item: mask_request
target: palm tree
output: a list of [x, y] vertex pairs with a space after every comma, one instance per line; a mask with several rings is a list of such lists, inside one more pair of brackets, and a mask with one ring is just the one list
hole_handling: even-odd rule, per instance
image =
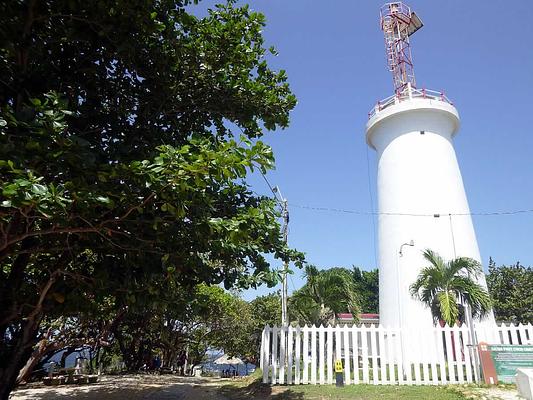
[[440, 255], [427, 248], [423, 254], [430, 265], [422, 269], [417, 279], [410, 287], [411, 295], [425, 304], [430, 308], [435, 323], [443, 321], [452, 327], [458, 320], [460, 324], [465, 320], [464, 306], [469, 305], [473, 318], [482, 318], [491, 310], [491, 303], [489, 295], [486, 289], [478, 283], [476, 279], [482, 272], [480, 263], [470, 258], [460, 257], [446, 262]]
[[316, 325], [332, 323], [336, 313], [351, 312], [356, 319], [359, 312], [359, 303], [355, 284], [350, 274], [350, 271], [343, 268], [334, 268], [327, 270], [318, 270], [314, 265], [308, 265], [305, 269], [305, 273], [306, 283], [302, 288], [294, 292], [289, 300], [290, 304], [290, 314], [301, 323], [316, 324]]

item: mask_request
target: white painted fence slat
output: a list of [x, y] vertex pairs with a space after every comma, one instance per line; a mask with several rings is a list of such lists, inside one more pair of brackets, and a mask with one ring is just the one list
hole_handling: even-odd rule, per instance
[[280, 384], [284, 384], [285, 382], [285, 363], [286, 357], [285, 359], [286, 353], [286, 335], [287, 327], [281, 327], [280, 330], [280, 351], [279, 366], [280, 364], [278, 383]]
[[268, 357], [269, 352], [267, 348], [268, 346], [268, 340], [267, 338], [269, 334], [269, 327], [270, 326], [266, 325], [262, 333], [261, 349], [260, 358], [260, 367], [263, 375], [262, 380], [263, 383], [268, 383], [268, 370], [267, 368], [268, 364], [268, 360], [265, 359]]
[[396, 330], [395, 344], [396, 352], [395, 351], [396, 358], [396, 362], [398, 374], [398, 381], [401, 386], [406, 383], [404, 379], [405, 374], [403, 358], [402, 336], [403, 334], [401, 329]]
[[309, 328], [306, 324], [303, 329], [303, 338], [304, 336], [303, 343], [303, 384], [308, 384], [309, 361]]
[[319, 364], [318, 362], [319, 368], [319, 380], [320, 384], [325, 384], [325, 337], [324, 339], [325, 328], [322, 324], [319, 328]]
[[272, 329], [272, 383], [276, 384], [278, 381], [277, 382], [277, 378], [278, 352], [278, 334], [279, 330], [275, 325]]
[[428, 362], [427, 358], [429, 349], [428, 350], [427, 341], [428, 343], [427, 331], [423, 331], [419, 330], [416, 334], [418, 338], [418, 342], [420, 345], [421, 352], [420, 355], [420, 361], [422, 365], [422, 371], [423, 375], [421, 381], [422, 384], [426, 385], [431, 383], [429, 376]]
[[378, 338], [379, 354], [380, 376], [380, 384], [388, 384], [386, 373], [386, 365], [387, 359], [386, 354], [386, 350], [384, 338], [384, 329], [380, 324], [378, 327]]
[[448, 369], [448, 376], [449, 380], [452, 384], [456, 382], [454, 363], [453, 357], [453, 353], [451, 335], [451, 329], [447, 324], [444, 328], [445, 339], [446, 349], [446, 358]]
[[293, 378], [293, 361], [294, 347], [293, 334], [294, 328], [293, 328], [289, 326], [288, 328], [287, 349], [287, 384], [290, 385], [294, 383]]
[[426, 347], [428, 354], [430, 354], [431, 381], [431, 384], [435, 385], [439, 384], [437, 367], [438, 357], [438, 347], [436, 346], [435, 333], [435, 329], [431, 329], [433, 330], [427, 332], [426, 337]]
[[344, 325], [343, 329], [344, 343], [344, 368], [345, 382], [346, 386], [351, 384], [351, 380], [350, 357], [350, 340], [349, 335], [350, 331], [347, 325]]
[[378, 354], [376, 336], [376, 327], [372, 324], [370, 328], [371, 342], [371, 348], [372, 366], [372, 370], [373, 384], [375, 385], [379, 383], [378, 370], [377, 362], [378, 358], [377, 359]]
[[462, 333], [463, 343], [463, 348], [465, 360], [466, 375], [466, 379], [468, 383], [473, 383], [472, 374], [473, 365], [471, 357], [471, 335], [470, 328], [465, 325]]
[[311, 384], [316, 384], [317, 378], [317, 329], [315, 325], [314, 324], [311, 328]]
[[335, 329], [335, 360], [340, 360], [341, 358], [341, 342], [342, 344], [341, 337], [341, 331], [339, 326], [336, 326]]
[[[422, 384], [420, 359], [421, 355], [419, 350], [420, 350], [417, 346], [419, 339], [411, 342], [411, 346], [410, 352], [416, 357], [413, 357], [412, 361], [414, 371], [415, 381], [416, 386]], [[418, 337], [418, 329], [409, 329], [409, 337]]]
[[512, 323], [509, 326], [509, 327], [511, 334], [511, 340], [513, 345], [519, 345], [517, 333], [518, 329], [518, 326]]
[[387, 354], [388, 376], [389, 377], [387, 381], [388, 384], [396, 384], [395, 368], [395, 364], [394, 362], [395, 358], [393, 350], [394, 348], [394, 331], [390, 328], [386, 333], [385, 339], [386, 345]]
[[446, 355], [444, 347], [444, 341], [443, 330], [440, 328], [435, 328], [435, 335], [437, 347], [437, 359], [439, 363], [440, 380], [439, 380], [442, 385], [444, 385], [447, 383], [446, 370], [446, 364], [445, 357]]
[[458, 382], [462, 385], [464, 382], [464, 374], [463, 365], [462, 358], [463, 360], [460, 332], [461, 332], [459, 327], [455, 326], [452, 328], [453, 336], [453, 345], [455, 365], [456, 365]]
[[355, 324], [354, 326], [353, 324], [351, 331], [352, 331], [352, 346], [353, 366], [354, 384], [359, 384], [360, 381], [359, 374], [359, 331]]
[[409, 386], [413, 383], [412, 362], [412, 352], [410, 348], [410, 344], [409, 337], [410, 331], [407, 329], [403, 329], [402, 331], [403, 349], [402, 347], [404, 369], [406, 374], [406, 382]]
[[327, 380], [328, 384], [333, 384], [333, 340], [334, 342], [333, 333], [334, 329], [332, 326], [328, 326], [327, 331], [327, 350], [326, 355], [327, 353]]
[[503, 322], [500, 326], [500, 331], [502, 339], [502, 344], [511, 344], [509, 339], [509, 335], [507, 325], [504, 323]]
[[519, 324], [518, 325], [518, 330], [519, 340], [519, 344], [524, 345], [528, 344], [527, 343], [526, 337], [526, 330], [523, 324], [521, 323]]
[[294, 383], [297, 385], [301, 383], [301, 375], [300, 371], [301, 361], [301, 329], [298, 325], [295, 330], [295, 376]]
[[531, 345], [533, 345], [533, 325], [530, 323], [528, 323], [525, 328], [526, 328], [527, 336], [526, 344]]
[[370, 383], [369, 376], [369, 367], [368, 362], [369, 364], [368, 355], [368, 331], [363, 323], [361, 331], [361, 337], [362, 357], [363, 379], [363, 383], [367, 383], [366, 384]]

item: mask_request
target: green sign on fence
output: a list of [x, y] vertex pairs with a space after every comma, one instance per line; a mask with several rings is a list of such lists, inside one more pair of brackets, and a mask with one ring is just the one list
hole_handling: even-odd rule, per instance
[[509, 383], [515, 383], [516, 370], [519, 368], [533, 368], [533, 346], [529, 345], [490, 345], [488, 346], [494, 365], [498, 381]]

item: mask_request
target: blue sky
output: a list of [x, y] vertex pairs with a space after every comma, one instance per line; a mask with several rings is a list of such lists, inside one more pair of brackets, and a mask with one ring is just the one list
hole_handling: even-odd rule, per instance
[[[290, 127], [283, 131], [267, 134], [263, 139], [274, 148], [277, 169], [267, 175], [271, 183], [280, 187], [290, 206], [290, 244], [307, 254], [308, 261], [322, 268], [357, 265], [365, 269], [376, 268], [374, 219], [369, 216], [304, 209], [295, 206], [323, 207], [368, 212], [376, 208], [376, 155], [364, 142], [364, 128], [369, 110], [377, 100], [392, 95], [392, 79], [386, 67], [384, 44], [378, 21], [381, 1], [367, 0], [337, 0], [328, 2], [305, 0], [250, 0], [249, 5], [267, 16], [267, 25], [264, 32], [267, 44], [277, 48], [280, 54], [269, 61], [272, 67], [286, 70], [299, 103], [292, 114]], [[408, 3], [426, 25], [412, 37], [413, 56], [418, 86], [445, 91], [459, 110], [462, 123], [455, 145], [472, 213], [533, 209], [533, 51], [529, 40], [533, 37], [533, 8], [530, 0], [516, 0], [512, 2], [470, 0], [423, 1], [413, 0]], [[503, 216], [475, 216], [474, 221], [479, 245], [485, 267], [490, 256], [499, 264], [521, 263], [533, 266], [533, 213]], [[267, 194], [269, 189], [261, 178], [253, 177], [249, 182], [257, 192]], [[289, 291], [302, 285], [301, 272], [297, 270], [289, 283]], [[244, 298], [249, 299], [269, 291], [264, 289], [245, 292]], [[202, 7], [216, 3], [209, 0]]]

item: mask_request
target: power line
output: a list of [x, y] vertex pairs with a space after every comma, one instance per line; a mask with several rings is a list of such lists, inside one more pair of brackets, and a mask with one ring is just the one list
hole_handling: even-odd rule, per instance
[[409, 213], [387, 212], [364, 211], [341, 209], [337, 208], [308, 206], [291, 203], [291, 206], [302, 209], [306, 209], [316, 211], [343, 213], [367, 216], [371, 215], [376, 216], [382, 215], [389, 216], [402, 216], [425, 217], [457, 216], [493, 216], [512, 215], [528, 213], [533, 213], [533, 209], [514, 210], [495, 212], [481, 212], [459, 213]]

